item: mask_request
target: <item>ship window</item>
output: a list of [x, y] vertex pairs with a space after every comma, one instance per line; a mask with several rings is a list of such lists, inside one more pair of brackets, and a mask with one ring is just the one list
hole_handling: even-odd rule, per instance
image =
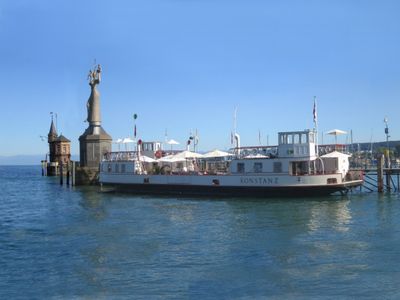
[[254, 172], [257, 173], [261, 173], [262, 171], [263, 164], [259, 162], [255, 162], [257, 163], [254, 163]]
[[287, 143], [289, 144], [293, 144], [293, 135], [289, 134], [291, 135], [288, 135]]
[[283, 134], [279, 137], [281, 137], [280, 142], [280, 144], [287, 144], [287, 135], [285, 134]]
[[115, 172], [118, 173], [119, 171], [119, 164], [116, 164], [115, 167]]
[[111, 164], [108, 164], [108, 172], [111, 172], [112, 170]]
[[280, 162], [274, 162], [273, 165], [273, 172], [276, 173], [281, 173], [282, 171], [282, 163]]
[[121, 166], [121, 173], [125, 173], [126, 171], [126, 166], [127, 165], [123, 164]]
[[307, 135], [303, 133], [303, 134], [300, 135], [300, 143], [305, 144], [307, 143]]
[[237, 163], [237, 172], [239, 173], [243, 173], [245, 172], [245, 168], [244, 163]]
[[327, 180], [327, 184], [336, 184], [337, 183], [337, 179], [335, 178], [328, 178]]
[[294, 137], [294, 143], [296, 144], [300, 144], [300, 134], [295, 134]]

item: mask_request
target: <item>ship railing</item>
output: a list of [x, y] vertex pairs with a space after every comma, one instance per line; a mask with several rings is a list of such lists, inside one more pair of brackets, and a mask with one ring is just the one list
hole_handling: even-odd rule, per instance
[[106, 161], [134, 161], [137, 156], [137, 151], [119, 151], [117, 152], [109, 152], [105, 154], [104, 155], [103, 160]]
[[234, 153], [238, 153], [240, 154], [235, 157], [240, 158], [244, 158], [250, 156], [254, 156], [254, 157], [263, 155], [266, 158], [273, 158], [277, 156], [278, 152], [278, 146], [275, 145], [271, 146], [265, 146], [259, 145], [261, 146], [249, 146], [232, 148], [231, 147], [230, 152]]

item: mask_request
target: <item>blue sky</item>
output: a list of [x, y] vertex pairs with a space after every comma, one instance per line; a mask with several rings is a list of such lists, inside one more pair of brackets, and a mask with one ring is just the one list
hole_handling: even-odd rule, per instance
[[[191, 129], [198, 129], [200, 138], [199, 149], [229, 148], [233, 111], [237, 107], [237, 128], [244, 145], [258, 144], [258, 133], [260, 129], [263, 143], [275, 144], [278, 131], [299, 130], [313, 127], [312, 109], [314, 95], [318, 100], [318, 116], [320, 133], [336, 128], [353, 132], [355, 142], [381, 141], [385, 139], [383, 117], [388, 116], [391, 140], [400, 140], [400, 27], [400, 1], [301, 1], [213, 0], [79, 1], [44, 0], [32, 1], [0, 0], [0, 155], [31, 154], [45, 153], [49, 147], [38, 136], [48, 134], [51, 111], [58, 113], [58, 131], [72, 140], [72, 153], [79, 153], [78, 137], [86, 127], [86, 104], [90, 91], [86, 76], [95, 59], [104, 68], [100, 87], [103, 128], [115, 139], [132, 135], [133, 114], [138, 113], [138, 134], [144, 140], [163, 140], [166, 128], [170, 137], [184, 144]], [[332, 137], [324, 136], [324, 142], [334, 142]], [[345, 136], [338, 140], [345, 143]]]

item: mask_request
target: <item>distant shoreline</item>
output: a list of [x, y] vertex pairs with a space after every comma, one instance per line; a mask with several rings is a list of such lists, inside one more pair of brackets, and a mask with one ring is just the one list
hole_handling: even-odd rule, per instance
[[[11, 155], [9, 156], [0, 156], [0, 166], [36, 166], [36, 165], [40, 166], [40, 162], [46, 158], [45, 155]], [[79, 155], [78, 155], [73, 154], [71, 158], [73, 160], [79, 160]]]

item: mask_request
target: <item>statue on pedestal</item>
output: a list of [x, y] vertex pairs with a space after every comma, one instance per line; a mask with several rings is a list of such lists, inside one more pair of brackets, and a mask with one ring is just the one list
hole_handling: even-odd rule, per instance
[[100, 125], [100, 116], [99, 97], [100, 97], [99, 93], [96, 88], [96, 84], [97, 85], [100, 83], [101, 79], [101, 67], [98, 63], [97, 68], [95, 67], [94, 66], [93, 70], [89, 70], [89, 73], [87, 79], [89, 80], [89, 84], [91, 87], [91, 94], [87, 102], [87, 117], [86, 121], [90, 123], [92, 125]]
[[100, 83], [101, 79], [102, 67], [98, 64], [96, 64], [89, 72], [87, 78], [91, 88], [91, 92], [86, 104], [87, 110], [87, 118], [88, 126], [84, 133], [79, 137], [80, 145], [80, 167], [86, 167], [94, 169], [92, 170], [97, 170], [100, 162], [102, 159], [104, 154], [111, 151], [111, 143], [112, 139], [102, 127], [101, 124], [100, 101], [100, 95], [96, 87]]

